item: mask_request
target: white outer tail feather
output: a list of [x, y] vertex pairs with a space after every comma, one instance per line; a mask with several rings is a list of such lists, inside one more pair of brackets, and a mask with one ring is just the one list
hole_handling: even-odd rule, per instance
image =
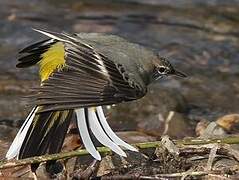
[[7, 160], [17, 157], [17, 159], [20, 151], [20, 149], [25, 138], [28, 130], [34, 118], [35, 114], [38, 109], [38, 107], [34, 107], [28, 116], [18, 132], [11, 145], [6, 155]]
[[89, 134], [87, 125], [85, 115], [84, 109], [83, 108], [81, 109], [77, 109], [75, 110], [77, 118], [77, 124], [81, 138], [86, 149], [95, 159], [100, 160], [101, 160], [101, 157], [99, 153], [96, 149], [91, 139]]
[[[130, 145], [125, 142], [116, 135], [110, 127], [108, 123], [105, 118], [103, 110], [101, 106], [96, 107], [96, 110], [93, 108], [88, 108], [88, 113], [89, 127], [92, 132], [98, 141], [105, 146], [109, 147], [113, 151], [118, 154], [125, 157], [128, 155], [118, 146], [122, 146], [127, 149], [133, 151], [138, 151], [137, 149]], [[102, 159], [99, 153], [96, 149], [91, 139], [87, 125], [84, 108], [79, 109], [75, 109], [77, 120], [77, 124], [81, 138], [86, 149], [95, 159], [100, 160]], [[28, 116], [18, 132], [7, 153], [6, 156], [7, 159], [18, 158], [19, 152], [28, 130], [33, 120], [38, 109], [38, 107], [34, 107]], [[97, 118], [96, 112], [99, 116]]]
[[90, 128], [92, 132], [99, 142], [105, 146], [109, 147], [111, 150], [120, 155], [125, 157], [127, 156], [123, 150], [109, 138], [102, 128], [98, 120], [94, 109], [93, 108], [89, 108], [88, 111], [89, 118], [89, 122]]
[[104, 115], [104, 114], [103, 110], [101, 106], [99, 106], [95, 108], [97, 109], [96, 110], [99, 116], [99, 122], [100, 120], [102, 127], [103, 125], [103, 128], [107, 134], [112, 140], [114, 142], [118, 145], [122, 146], [129, 150], [137, 152], [139, 151], [134, 147], [125, 142], [116, 135], [110, 127]]
[[[96, 107], [96, 111], [94, 108], [88, 108], [88, 117], [90, 129], [98, 141], [105, 146], [109, 147], [111, 150], [120, 155], [125, 157], [127, 156], [125, 153], [118, 145], [123, 146], [124, 148], [129, 150], [138, 152], [138, 150], [125, 142], [116, 135], [110, 127], [104, 115], [104, 114], [103, 110], [101, 106], [97, 106], [99, 107]], [[90, 137], [90, 135], [87, 139], [87, 140], [83, 137], [85, 136], [82, 131], [82, 127], [83, 128], [85, 133], [89, 135], [89, 131], [88, 127], [86, 126], [86, 122], [83, 123], [82, 121], [86, 121], [85, 117], [84, 109], [78, 109], [77, 108], [76, 113], [78, 112], [77, 119], [77, 122], [81, 137], [84, 145], [87, 150], [94, 158], [98, 159], [98, 151], [94, 148], [94, 150], [96, 151], [92, 151], [92, 146], [94, 147], [93, 143]], [[96, 114], [96, 113], [98, 114], [98, 119]], [[81, 115], [79, 112], [82, 112]], [[91, 147], [90, 149], [87, 147]]]

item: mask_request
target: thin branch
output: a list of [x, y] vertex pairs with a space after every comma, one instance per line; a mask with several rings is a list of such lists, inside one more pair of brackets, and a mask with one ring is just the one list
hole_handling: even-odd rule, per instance
[[219, 148], [218, 144], [214, 144], [214, 145], [211, 149], [210, 151], [208, 160], [206, 169], [209, 171], [212, 169], [213, 163], [217, 154], [217, 152]]
[[100, 178], [103, 180], [110, 180], [114, 179], [123, 180], [133, 179], [146, 180], [157, 180], [157, 179], [161, 180], [163, 178], [175, 178], [179, 177], [194, 176], [204, 176], [210, 174], [217, 174], [220, 172], [214, 171], [194, 171], [190, 172], [186, 171], [186, 172], [173, 173], [169, 174], [159, 174], [151, 176], [147, 176], [133, 175], [120, 175], [104, 176]]
[[[45, 162], [50, 160], [54, 160], [67, 159], [77, 156], [82, 156], [90, 154], [84, 149], [80, 149], [78, 150], [68, 152], [64, 152], [57, 154], [46, 155], [33, 157], [20, 160], [1, 161], [0, 164], [0, 169], [3, 169], [15, 167], [25, 165]], [[215, 143], [222, 144], [239, 144], [239, 136], [231, 136], [226, 138], [218, 139], [192, 139], [176, 140], [172, 141], [178, 146], [189, 145], [202, 145]], [[161, 141], [157, 141], [153, 142], [139, 143], [133, 145], [139, 149], [143, 149], [160, 147], [161, 145]], [[98, 147], [97, 150], [102, 154], [111, 154], [112, 152], [109, 148], [105, 147]]]
[[169, 178], [177, 177], [190, 176], [202, 176], [210, 174], [214, 174], [217, 173], [215, 174], [219, 173], [215, 171], [195, 171], [188, 173], [187, 171], [185, 172], [174, 173], [168, 174], [160, 174], [154, 175], [154, 177]]

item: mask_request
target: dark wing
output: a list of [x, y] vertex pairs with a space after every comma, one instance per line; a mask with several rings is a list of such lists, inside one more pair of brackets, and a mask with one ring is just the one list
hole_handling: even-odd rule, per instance
[[146, 88], [141, 86], [135, 81], [129, 78], [129, 77], [123, 66], [115, 63], [103, 55], [97, 52], [90, 46], [84, 43], [78, 38], [64, 34], [61, 34], [61, 40], [64, 39], [66, 66], [60, 71], [54, 72], [52, 76], [47, 80], [43, 82], [41, 87], [37, 89], [36, 102], [35, 100], [36, 105], [44, 105], [42, 111], [70, 109], [84, 107], [92, 107], [102, 105], [108, 105], [118, 103], [124, 101], [128, 101], [137, 99], [145, 95], [146, 91]]
[[47, 39], [34, 44], [25, 48], [19, 52], [20, 56], [18, 59], [19, 63], [15, 66], [19, 68], [24, 68], [29, 67], [38, 63], [41, 59], [42, 54], [46, 52], [55, 42], [56, 44], [56, 40], [52, 39]]

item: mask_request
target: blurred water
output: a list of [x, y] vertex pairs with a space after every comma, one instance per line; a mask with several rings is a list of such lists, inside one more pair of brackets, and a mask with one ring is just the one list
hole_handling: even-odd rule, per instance
[[[155, 85], [164, 90], [173, 90], [184, 97], [187, 103], [185, 113], [191, 117], [200, 116], [211, 119], [230, 112], [239, 112], [239, 81], [238, 77], [239, 71], [239, 1], [235, 0], [225, 1], [221, 0], [205, 1], [201, 0], [189, 1], [174, 1], [170, 0], [164, 1], [151, 0], [91, 1], [83, 1], [73, 0], [69, 1], [49, 0], [23, 0], [19, 1], [15, 0], [0, 0], [0, 7], [0, 98], [0, 120], [9, 120], [9, 124], [25, 117], [29, 110], [24, 105], [21, 97], [29, 93], [29, 88], [38, 84], [37, 72], [37, 68], [21, 69], [15, 68], [17, 54], [18, 50], [33, 42], [45, 38], [34, 31], [30, 28], [38, 28], [61, 32], [61, 31], [74, 32], [98, 32], [116, 34], [143, 45], [157, 50], [164, 56], [169, 57], [174, 65], [189, 75], [188, 79], [169, 78]], [[120, 105], [115, 116], [113, 112], [113, 119], [117, 119], [116, 123], [112, 122], [115, 128], [124, 129], [128, 124], [129, 129], [133, 129], [138, 118], [135, 114], [135, 110], [131, 113], [127, 107], [125, 111], [125, 105]], [[145, 99], [152, 97], [160, 101], [160, 95], [161, 91], [153, 91]], [[137, 113], [141, 111], [142, 106], [138, 100]], [[132, 103], [128, 103], [129, 107], [133, 107]]]

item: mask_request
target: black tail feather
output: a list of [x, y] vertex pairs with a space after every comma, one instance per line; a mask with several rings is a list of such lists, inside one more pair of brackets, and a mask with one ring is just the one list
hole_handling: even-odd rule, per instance
[[57, 111], [40, 113], [36, 114], [36, 115], [27, 133], [26, 137], [23, 142], [19, 155], [19, 159], [21, 159], [34, 156], [38, 156], [47, 153], [51, 154], [56, 153], [58, 153], [61, 149], [69, 125], [72, 117], [73, 110], [64, 110], [62, 111]]
[[53, 135], [54, 139], [51, 144], [50, 144], [48, 153], [50, 154], [55, 153], [61, 152], [60, 151], [64, 141], [65, 136], [67, 132], [68, 128], [70, 124], [73, 113], [73, 111], [71, 110], [69, 111], [63, 111], [62, 114], [60, 121], [63, 123], [58, 123], [58, 125]]

